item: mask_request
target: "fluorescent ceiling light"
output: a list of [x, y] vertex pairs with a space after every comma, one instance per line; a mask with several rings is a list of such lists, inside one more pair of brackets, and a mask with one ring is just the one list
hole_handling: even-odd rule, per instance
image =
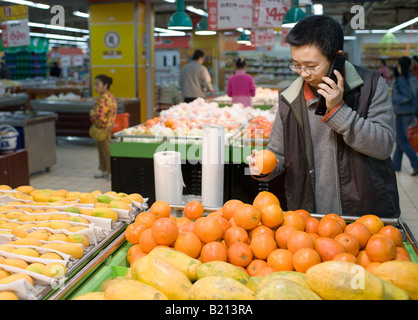
[[399, 30], [404, 28], [410, 25], [418, 22], [418, 17], [415, 18], [403, 23], [388, 30], [388, 32], [392, 33]]
[[9, 2], [11, 3], [25, 5], [41, 9], [50, 9], [50, 5], [45, 4], [41, 3], [36, 3], [31, 1], [21, 0], [3, 0], [3, 2]]
[[73, 14], [75, 16], [86, 18], [89, 18], [89, 13], [86, 13], [78, 11], [74, 11]]
[[374, 29], [370, 31], [372, 32], [370, 33], [379, 34], [377, 33], [382, 33], [384, 34], [388, 32], [388, 30]]
[[237, 28], [236, 30], [241, 33], [244, 32], [245, 32], [246, 35], [250, 35], [251, 33], [251, 31], [247, 29], [244, 29], [240, 27], [241, 28]]
[[62, 35], [56, 34], [40, 33], [30, 32], [29, 34], [30, 36], [39, 37], [43, 37], [51, 39], [65, 40], [82, 41], [86, 41], [89, 39], [86, 37], [77, 37]]
[[58, 30], [66, 31], [71, 32], [76, 32], [89, 34], [90, 33], [89, 30], [85, 29], [74, 28], [70, 27], [64, 27], [56, 25], [50, 25], [38, 23], [31, 22], [27, 22], [30, 27], [35, 27], [51, 29]]
[[323, 13], [323, 5], [321, 4], [314, 4], [313, 7], [313, 14], [316, 15], [322, 15]]
[[163, 0], [166, 2], [171, 3], [175, 3], [176, 0]]
[[49, 44], [60, 44], [75, 45], [81, 47], [88, 47], [88, 44], [86, 42], [72, 41], [62, 40], [50, 39], [49, 42]]
[[344, 36], [344, 40], [356, 40], [356, 37], [354, 36]]
[[207, 12], [201, 9], [196, 8], [193, 6], [187, 6], [186, 9], [187, 10], [194, 13], [199, 15], [202, 16], [208, 16]]
[[159, 36], [185, 36], [186, 34], [185, 32], [181, 31], [172, 30], [156, 27], [155, 26], [154, 31], [158, 32], [160, 32], [155, 35]]

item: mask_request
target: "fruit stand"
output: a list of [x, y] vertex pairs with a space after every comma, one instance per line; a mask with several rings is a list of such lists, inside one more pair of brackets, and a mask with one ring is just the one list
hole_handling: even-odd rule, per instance
[[113, 242], [115, 238], [119, 237], [134, 218], [136, 214], [147, 208], [146, 201], [140, 195], [134, 194], [130, 195], [113, 192], [102, 194], [98, 192], [84, 193], [73, 191], [44, 189], [38, 190], [26, 185], [13, 189], [3, 184], [0, 188], [0, 291], [10, 291], [16, 294], [19, 299], [28, 300], [46, 299], [65, 286], [91, 261]]
[[[187, 294], [182, 299], [188, 299], [207, 300], [227, 298], [244, 300], [249, 299], [315, 299], [349, 299], [357, 297], [355, 291], [349, 288], [338, 287], [339, 292], [329, 296], [320, 290], [320, 279], [307, 271], [282, 270], [276, 265], [271, 273], [254, 275], [248, 266], [244, 269], [228, 255], [227, 260], [217, 259], [207, 261], [203, 259], [203, 246], [199, 261], [175, 249], [176, 243], [173, 247], [155, 247], [147, 254], [139, 253], [139, 258], [144, 264], [149, 263], [161, 271], [162, 266], [160, 258], [181, 270], [190, 280], [190, 284]], [[179, 287], [169, 285], [165, 288], [145, 276], [139, 280], [139, 273], [148, 271], [140, 268], [140, 262], [136, 263], [130, 249], [141, 245], [141, 240], [137, 243], [133, 242], [130, 234], [120, 234], [103, 252], [87, 264], [70, 282], [55, 293], [50, 299], [69, 300], [100, 300], [111, 295], [109, 288], [115, 283], [135, 279], [163, 292], [170, 299], [174, 299], [175, 294], [181, 295]], [[381, 219], [385, 226], [394, 226], [402, 235], [402, 242], [413, 266], [417, 268], [418, 259], [417, 252], [417, 243], [411, 234], [407, 225], [400, 220], [401, 219]], [[356, 266], [361, 267], [357, 264], [342, 260], [336, 261], [328, 258], [328, 262], [323, 261], [310, 266], [319, 274], [326, 272], [331, 273], [330, 277], [346, 277], [348, 272], [344, 268]], [[384, 281], [385, 293], [375, 293], [374, 289], [358, 298], [363, 299], [377, 299], [381, 298], [390, 299], [400, 299], [411, 298], [418, 299], [414, 294], [416, 289], [407, 288], [408, 293]], [[179, 221], [185, 217], [187, 206], [171, 206], [171, 215]], [[119, 296], [112, 295], [113, 299], [137, 299], [133, 296], [124, 296], [122, 285], [119, 289]], [[204, 208], [205, 216], [215, 216], [219, 212], [219, 208]], [[217, 279], [227, 282], [231, 282], [227, 293], [219, 284], [216, 288]], [[358, 217], [342, 216], [341, 218], [348, 224], [358, 221]], [[372, 276], [373, 270], [366, 267], [367, 276], [371, 278], [369, 284], [379, 278]], [[308, 218], [315, 218], [320, 221], [324, 219], [325, 215], [315, 214], [310, 214]], [[180, 281], [176, 277], [181, 277], [175, 270], [171, 270], [173, 279]], [[195, 269], [181, 269], [195, 261]], [[289, 288], [296, 291], [291, 294], [285, 292]], [[131, 288], [130, 294], [141, 295]], [[277, 284], [276, 289], [271, 288], [270, 282]], [[226, 236], [223, 241], [231, 248]], [[141, 294], [143, 300], [147, 294]], [[147, 262], [140, 257], [147, 257]], [[252, 259], [260, 261], [260, 257]], [[215, 281], [215, 285], [211, 284], [210, 281]], [[269, 265], [274, 265], [267, 259]], [[380, 285], [379, 281], [373, 285]], [[276, 279], [285, 279], [280, 282]], [[323, 253], [320, 253], [323, 260]], [[199, 231], [194, 232], [199, 235]], [[409, 280], [414, 281], [413, 277]], [[288, 250], [290, 245], [288, 241]]]
[[[224, 200], [232, 198], [240, 198], [247, 201], [251, 199], [261, 190], [270, 190], [283, 196], [283, 178], [279, 177], [270, 182], [260, 182], [253, 179], [248, 173], [248, 166], [245, 161], [255, 144], [259, 150], [264, 148], [267, 144], [271, 126], [275, 116], [275, 109], [263, 110], [236, 105], [231, 107], [220, 107], [216, 102], [207, 103], [202, 99], [198, 99], [188, 104], [182, 103], [161, 112], [161, 116], [150, 119], [142, 124], [125, 129], [114, 134], [111, 145], [112, 188], [124, 192], [137, 192], [149, 195], [150, 202], [155, 201], [154, 188], [154, 175], [153, 156], [155, 152], [168, 150], [180, 152], [182, 157], [182, 171], [185, 187], [183, 194], [200, 196], [201, 192], [201, 157], [202, 127], [206, 124], [220, 124], [225, 125], [226, 131], [225, 137]], [[285, 198], [281, 197], [281, 201], [285, 206]]]
[[[31, 100], [31, 108], [36, 111], [45, 111], [57, 113], [58, 117], [56, 124], [56, 135], [59, 137], [65, 137], [69, 136], [78, 137], [89, 137], [88, 131], [91, 125], [89, 112], [94, 106], [94, 98], [79, 98], [76, 100], [66, 100], [65, 97], [61, 99], [57, 97], [55, 98]], [[118, 114], [129, 113], [129, 122], [127, 122], [126, 126], [132, 126], [140, 123], [140, 104], [139, 99], [132, 98], [117, 98]]]

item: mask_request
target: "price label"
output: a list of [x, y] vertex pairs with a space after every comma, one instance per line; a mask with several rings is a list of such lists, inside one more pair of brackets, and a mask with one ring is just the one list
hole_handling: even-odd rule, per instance
[[28, 24], [28, 20], [9, 20], [11, 21], [6, 21], [1, 24], [1, 28], [2, 32], [1, 36], [2, 42], [3, 47], [9, 47], [28, 46], [30, 45], [29, 28]]
[[252, 0], [242, 0], [238, 1], [234, 0], [207, 0], [208, 20], [208, 29], [213, 30], [223, 30], [241, 28], [252, 28], [252, 17], [253, 13], [252, 9], [253, 7]]
[[251, 41], [254, 46], [257, 47], [261, 47], [274, 46], [275, 42], [275, 36], [274, 29], [260, 28], [255, 28], [257, 29], [252, 29], [251, 37]]
[[253, 0], [253, 27], [262, 27], [277, 28], [281, 27], [282, 22], [286, 13], [291, 7], [291, 0]]

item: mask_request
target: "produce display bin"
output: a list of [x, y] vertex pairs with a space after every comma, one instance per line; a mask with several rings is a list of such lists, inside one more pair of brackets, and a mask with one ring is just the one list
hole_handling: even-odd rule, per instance
[[[199, 161], [201, 156], [201, 144], [197, 143], [197, 139], [190, 138], [184, 141], [166, 140], [164, 141], [147, 137], [150, 142], [127, 142], [123, 141], [124, 137], [119, 136], [119, 140], [111, 140], [111, 155], [112, 189], [127, 193], [138, 192], [141, 194], [147, 194], [151, 203], [155, 201], [154, 161], [153, 158], [154, 153], [160, 151], [176, 151], [181, 153], [182, 164], [181, 165], [183, 179], [185, 186], [183, 194], [201, 195], [201, 165]], [[224, 168], [224, 199], [228, 199], [230, 186], [229, 146], [225, 146], [225, 160], [226, 164]]]
[[0, 111], [10, 111], [23, 110], [26, 108], [26, 104], [28, 97], [29, 96], [25, 93], [16, 93], [18, 94], [14, 94], [7, 96], [1, 96], [0, 99]]
[[[119, 276], [123, 276], [127, 273], [129, 266], [126, 260], [126, 255], [131, 245], [126, 240], [124, 234], [121, 234], [97, 256], [92, 260], [73, 278], [71, 283], [57, 291], [54, 296], [50, 296], [50, 300], [71, 300], [83, 294], [90, 292], [99, 292], [102, 283], [107, 280]], [[398, 218], [391, 219], [387, 218], [381, 218], [385, 225], [393, 225], [400, 229], [403, 237], [403, 241], [405, 248], [408, 252], [412, 261], [418, 264], [418, 244], [411, 233], [407, 225]], [[185, 206], [179, 205], [170, 205], [173, 215], [180, 217]], [[343, 216], [341, 217], [348, 223], [352, 222], [359, 217]], [[216, 211], [220, 208], [205, 207], [205, 213]], [[312, 213], [313, 217], [321, 218], [325, 215]]]
[[[81, 223], [85, 228], [81, 230], [73, 231], [60, 229], [58, 231], [56, 227], [38, 227], [45, 231], [41, 228], [48, 228], [52, 235], [56, 233], [68, 235], [79, 233], [88, 238], [88, 247], [78, 242], [71, 245], [81, 245], [83, 250], [69, 252], [56, 247], [35, 247], [39, 253], [52, 252], [58, 253], [61, 257], [60, 261], [65, 267], [65, 273], [62, 277], [58, 279], [44, 275], [39, 275], [33, 272], [25, 271], [34, 281], [34, 285], [28, 285], [24, 292], [18, 286], [14, 288], [21, 299], [26, 300], [35, 300], [48, 299], [55, 294], [73, 283], [79, 281], [74, 279], [83, 268], [97, 257], [101, 255], [104, 250], [109, 250], [109, 245], [120, 236], [124, 236], [124, 231], [129, 224], [133, 221], [138, 213], [143, 211], [148, 208], [146, 197], [143, 203], [133, 202], [129, 210], [126, 208], [123, 209], [113, 208], [119, 214], [117, 220], [109, 217], [103, 217], [99, 215], [79, 214], [71, 210], [67, 211], [67, 207], [77, 207], [81, 209], [95, 208], [93, 203], [70, 203], [53, 206], [47, 205], [38, 205], [29, 200], [24, 200], [25, 204], [15, 205], [16, 210], [22, 210], [26, 207], [40, 209], [51, 209], [50, 214], [55, 216], [52, 220], [62, 220], [57, 216], [63, 214], [82, 218], [89, 221], [88, 224], [67, 219], [66, 222], [78, 227]], [[11, 242], [17, 239], [15, 235], [4, 233], [0, 235], [0, 244], [8, 246], [19, 247], [19, 244], [14, 244]], [[6, 192], [0, 196], [0, 204], [4, 205], [11, 202], [15, 202], [14, 194], [15, 190], [11, 190]], [[27, 263], [38, 262], [45, 263], [42, 257], [28, 257], [24, 259]], [[0, 264], [0, 267], [6, 271], [17, 272], [12, 266]], [[0, 252], [1, 257], [13, 257], [9, 251], [2, 249]], [[56, 244], [58, 240], [52, 240], [48, 239], [46, 244], [50, 245]], [[126, 253], [119, 260], [125, 262]], [[56, 263], [58, 260], [49, 260]]]
[[[94, 100], [90, 99], [86, 101], [82, 100], [78, 101], [62, 101], [42, 99], [38, 100], [31, 100], [31, 108], [36, 111], [51, 111], [58, 114], [58, 119], [56, 123], [56, 135], [60, 137], [66, 137], [70, 136], [83, 138], [90, 137], [88, 132], [91, 125], [89, 111], [94, 107]], [[140, 103], [139, 99], [126, 99], [120, 98], [117, 99], [118, 113], [129, 113], [129, 126], [140, 124]]]
[[56, 151], [55, 126], [57, 119], [57, 114], [52, 112], [39, 112], [31, 114], [26, 114], [20, 111], [3, 113], [3, 115], [0, 119], [0, 124], [8, 124], [16, 128], [19, 133], [17, 148], [24, 148], [28, 151], [29, 171], [30, 174], [36, 172], [46, 169], [49, 170], [49, 168], [55, 164], [57, 160]]

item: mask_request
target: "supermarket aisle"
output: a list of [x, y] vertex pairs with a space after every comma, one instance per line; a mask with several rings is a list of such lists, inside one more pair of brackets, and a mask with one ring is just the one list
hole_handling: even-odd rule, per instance
[[71, 191], [90, 192], [96, 190], [106, 192], [111, 190], [111, 182], [104, 179], [95, 179], [93, 176], [98, 173], [98, 153], [97, 148], [91, 140], [69, 142], [60, 140], [57, 145], [57, 164], [51, 167], [50, 172], [44, 171], [30, 175], [30, 184], [35, 188], [65, 189]]
[[[97, 149], [92, 142], [68, 142], [60, 141], [57, 146], [57, 164], [51, 168], [50, 172], [42, 172], [34, 174], [30, 177], [30, 182], [33, 187], [40, 188], [65, 189], [71, 191], [90, 192], [94, 190], [99, 190], [106, 192], [111, 190], [111, 182], [104, 179], [96, 179], [92, 177], [98, 172], [98, 158]], [[418, 241], [418, 177], [413, 177], [409, 174], [413, 171], [408, 160], [404, 158], [402, 171], [397, 173], [398, 184], [402, 214], [401, 219], [408, 225], [416, 240]]]

